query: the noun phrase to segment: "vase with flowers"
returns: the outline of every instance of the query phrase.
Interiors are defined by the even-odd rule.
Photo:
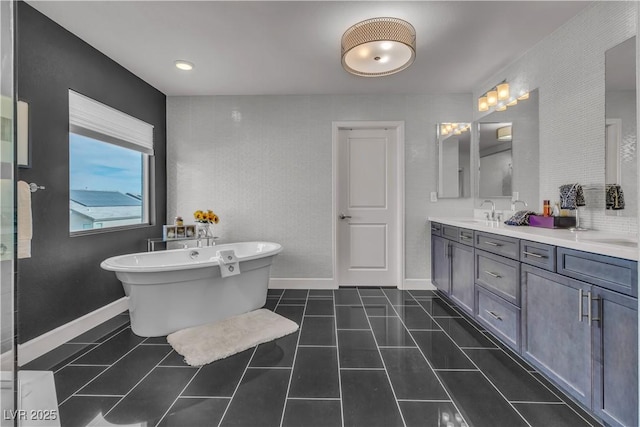
[[[211,224],[219,224],[219,217],[211,210],[204,211],[202,210],[198,210],[194,212],[194,216],[195,220],[198,224],[198,233],[197,231],[198,238],[212,238],[213,234],[211,228]]]

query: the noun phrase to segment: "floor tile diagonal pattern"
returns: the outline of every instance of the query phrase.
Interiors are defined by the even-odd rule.
[[[355,288],[335,290],[270,290],[265,307],[299,323],[299,332],[201,367],[189,367],[167,343],[165,337],[141,338],[133,334],[124,315],[109,321],[62,349],[57,349],[31,363],[29,368],[54,370],[62,426],[112,425],[280,427],[413,426],[549,426],[587,426],[600,424],[543,378],[532,368],[437,294],[431,291],[403,291],[387,288]]]

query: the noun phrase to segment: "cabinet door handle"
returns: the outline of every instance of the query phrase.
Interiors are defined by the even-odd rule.
[[[487,314],[488,314],[492,317],[497,320],[502,321],[502,317],[501,317],[494,312],[489,310],[485,310]]]
[[[473,237],[462,235],[459,237],[462,239],[470,239]]]
[[[579,322],[582,322],[583,320],[583,290],[581,289],[579,289],[579,307],[578,311],[579,317]]]
[[[435,227],[431,227],[431,231],[439,231],[439,229]]]
[[[502,244],[494,243],[496,242],[485,241],[484,243],[491,246],[495,246],[497,247],[502,246]]]
[[[495,278],[501,278],[503,277],[498,274],[488,271],[483,271],[487,274]]]
[[[588,318],[589,324],[590,324],[595,321],[599,321],[602,319],[599,317],[593,317],[592,312],[592,302],[595,301],[599,301],[602,299],[599,297],[593,297],[591,291],[587,292],[588,302]]]
[[[548,257],[539,254],[526,251],[523,251],[523,254],[537,258],[546,258]]]

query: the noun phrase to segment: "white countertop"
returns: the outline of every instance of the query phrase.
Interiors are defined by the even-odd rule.
[[[572,232],[566,229],[553,229],[525,226],[514,226],[506,225],[502,222],[488,221],[482,219],[466,218],[457,218],[429,217],[427,220],[457,227],[481,231],[563,247],[610,256],[638,261],[638,243],[637,236],[619,233],[596,231],[584,231]]]

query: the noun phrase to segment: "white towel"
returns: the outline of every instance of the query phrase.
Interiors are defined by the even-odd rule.
[[[224,250],[220,251],[217,251],[217,256],[219,260],[220,273],[223,278],[240,274],[239,262],[235,254],[234,250]]]
[[[17,218],[18,228],[17,232],[18,236],[18,258],[31,258],[32,222],[31,192],[28,184],[24,181],[17,181]]]

